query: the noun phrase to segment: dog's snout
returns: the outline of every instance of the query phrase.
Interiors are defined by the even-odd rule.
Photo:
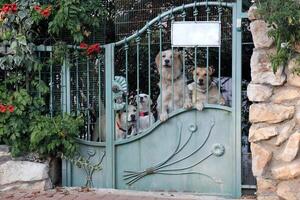
[[[170,62],[170,60],[169,59],[165,59],[165,64],[169,64]]]
[[[132,120],[135,120],[136,116],[133,114],[130,115],[130,116]]]
[[[143,97],[140,97],[140,102],[143,102]]]
[[[204,80],[200,79],[199,80],[199,85],[203,85],[204,84]]]

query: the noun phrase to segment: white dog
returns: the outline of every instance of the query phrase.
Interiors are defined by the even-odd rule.
[[[160,52],[156,57],[155,62],[162,79],[159,84],[160,90],[160,94],[157,100],[158,104],[157,108],[159,115],[161,121],[166,121],[168,118],[168,113],[175,110],[182,108],[188,108],[192,107],[192,104],[188,88],[186,82],[186,78],[183,73],[183,62],[181,53],[177,51],[174,51],[172,59],[172,50],[168,50],[161,52],[162,57],[160,59]],[[171,69],[173,65],[173,70]],[[174,84],[174,87],[171,85]]]
[[[136,96],[136,102],[138,106],[139,110],[139,118],[137,123],[138,127],[138,131],[141,131],[146,129],[151,126],[154,122],[154,120],[155,120],[152,112],[150,111],[149,110],[150,105],[152,104],[152,100],[151,100],[149,95],[145,94],[140,94]]]

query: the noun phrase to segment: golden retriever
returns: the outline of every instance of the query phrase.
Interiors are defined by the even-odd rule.
[[[159,72],[161,76],[161,79],[159,84],[160,90],[160,94],[157,100],[158,103],[157,108],[159,115],[160,121],[166,121],[168,118],[168,113],[183,107],[184,108],[190,108],[192,105],[189,93],[186,82],[186,78],[183,73],[183,61],[181,53],[175,50],[172,57],[172,50],[167,50],[162,52],[157,54],[155,61]],[[172,81],[174,85],[172,87]],[[173,65],[173,70],[171,69]],[[172,92],[174,88],[174,93]]]

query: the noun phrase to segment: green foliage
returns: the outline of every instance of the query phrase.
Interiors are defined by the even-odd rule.
[[[269,36],[274,38],[277,50],[275,55],[271,55],[271,59],[273,70],[276,71],[279,66],[285,65],[294,53],[294,48],[293,50],[295,44],[300,41],[300,2],[293,0],[284,0],[286,1],[278,0],[266,0],[259,2],[258,7],[260,16],[269,24],[271,28],[269,32]]]
[[[75,42],[80,42],[90,35],[90,30],[93,30],[94,28],[98,28],[101,23],[101,20],[105,14],[105,12],[102,0],[93,0],[89,1],[83,0],[61,0],[56,2],[54,6],[54,10],[58,10],[54,18],[49,24],[49,32],[56,35],[65,34],[66,32],[70,34]]]
[[[79,128],[84,125],[83,118],[81,117],[74,118],[74,117],[67,115],[62,116],[57,116],[52,118],[48,116],[41,116],[33,121],[30,126],[31,137],[30,138],[30,147],[32,151],[36,152],[42,156],[61,157],[59,156],[64,155],[71,157],[76,153],[77,147],[75,139],[80,131]]]

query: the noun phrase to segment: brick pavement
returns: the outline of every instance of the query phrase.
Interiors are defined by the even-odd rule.
[[[4,192],[0,193],[0,200],[226,200],[223,198],[217,197],[199,196],[191,194],[174,193],[158,192],[146,192],[126,191],[122,190],[102,189],[93,190],[85,188],[55,188],[57,189],[46,191],[23,191],[21,190]],[[245,200],[256,199],[253,197],[249,197],[247,198],[242,198]]]

